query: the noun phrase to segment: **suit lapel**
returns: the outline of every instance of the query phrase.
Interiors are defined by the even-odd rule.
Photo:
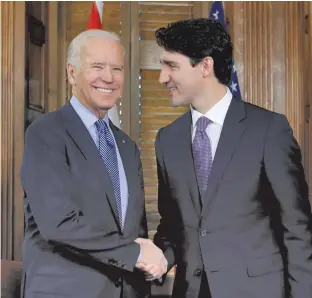
[[[218,184],[224,173],[228,164],[231,159],[240,140],[246,128],[245,124],[243,120],[246,116],[245,112],[244,103],[240,98],[235,98],[233,97],[226,116],[219,141],[213,163],[211,172],[209,177],[207,189],[206,193],[203,199],[203,207],[202,214],[209,208],[212,198],[212,196],[217,188]]]
[[[135,180],[139,178],[138,177],[137,169],[133,167],[136,165],[133,161],[134,155],[133,145],[132,147],[125,139],[124,136],[117,127],[113,125],[110,120],[110,126],[114,135],[122,162],[126,177],[128,189],[128,202],[123,231],[124,234],[128,234],[128,232],[132,230],[132,225],[136,222],[130,219],[136,214],[137,200],[139,193],[136,187],[139,183]],[[132,155],[128,155],[130,151]]]
[[[177,148],[176,152],[179,156],[177,160],[181,161],[180,166],[183,172],[187,173],[187,182],[189,186],[191,197],[195,210],[199,218],[201,209],[199,193],[196,176],[194,165],[192,150],[192,146],[191,129],[192,122],[191,111],[187,112],[181,119],[180,131],[178,132],[179,138],[177,138]]]
[[[100,185],[103,185],[103,194],[106,193],[109,203],[116,221],[119,226],[117,206],[112,183],[107,170],[106,169],[99,152],[89,132],[71,105],[68,102],[61,110],[66,128],[67,132],[79,149],[85,158],[91,163],[96,175],[101,181]]]

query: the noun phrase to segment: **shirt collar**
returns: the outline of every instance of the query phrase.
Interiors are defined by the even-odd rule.
[[[202,116],[204,116],[214,123],[219,124],[217,125],[223,126],[226,115],[230,104],[232,99],[232,94],[228,87],[227,91],[223,98],[216,103],[205,115],[202,114],[196,110],[191,106],[192,122],[192,127],[194,130],[198,119]]]
[[[80,102],[75,96],[72,96],[70,103],[86,127],[88,129],[89,129],[99,120],[96,116],[95,114],[94,114],[87,108],[82,104]],[[104,118],[104,121],[109,125],[108,113],[107,112]]]

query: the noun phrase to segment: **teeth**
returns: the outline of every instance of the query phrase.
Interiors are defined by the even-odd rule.
[[[98,91],[106,93],[110,93],[114,90],[111,89],[97,88],[96,88]]]

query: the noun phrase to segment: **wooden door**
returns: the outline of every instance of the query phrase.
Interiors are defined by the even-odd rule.
[[[58,107],[65,102],[65,83],[65,70],[62,63],[65,59],[64,42],[64,18],[62,19],[61,8],[63,4],[56,2],[11,2],[0,2],[1,14],[1,45],[2,49],[1,78],[1,130],[3,139],[1,146],[1,258],[11,260],[21,260],[24,229],[23,210],[24,205],[23,196],[23,190],[21,186],[19,174],[22,161],[24,145],[24,135],[26,127],[39,116]]]
[[[26,110],[25,129],[37,118],[46,112],[47,108],[47,91],[48,69],[47,57],[48,53],[47,42],[47,30],[48,6],[48,2],[34,1],[26,2],[26,56],[25,63],[26,61],[25,77],[26,85],[25,83],[26,91]]]

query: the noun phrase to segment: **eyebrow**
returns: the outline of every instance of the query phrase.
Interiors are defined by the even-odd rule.
[[[94,65],[98,65],[102,66],[109,65],[113,67],[119,67],[123,69],[125,67],[122,65],[112,64],[108,63],[98,62],[94,62],[90,64],[93,66]]]
[[[91,65],[102,65],[103,66],[107,64],[108,63],[96,62],[92,62]]]
[[[170,65],[171,64],[178,65],[178,63],[173,61],[167,60],[163,59],[165,60],[160,60],[160,63],[163,64]]]

